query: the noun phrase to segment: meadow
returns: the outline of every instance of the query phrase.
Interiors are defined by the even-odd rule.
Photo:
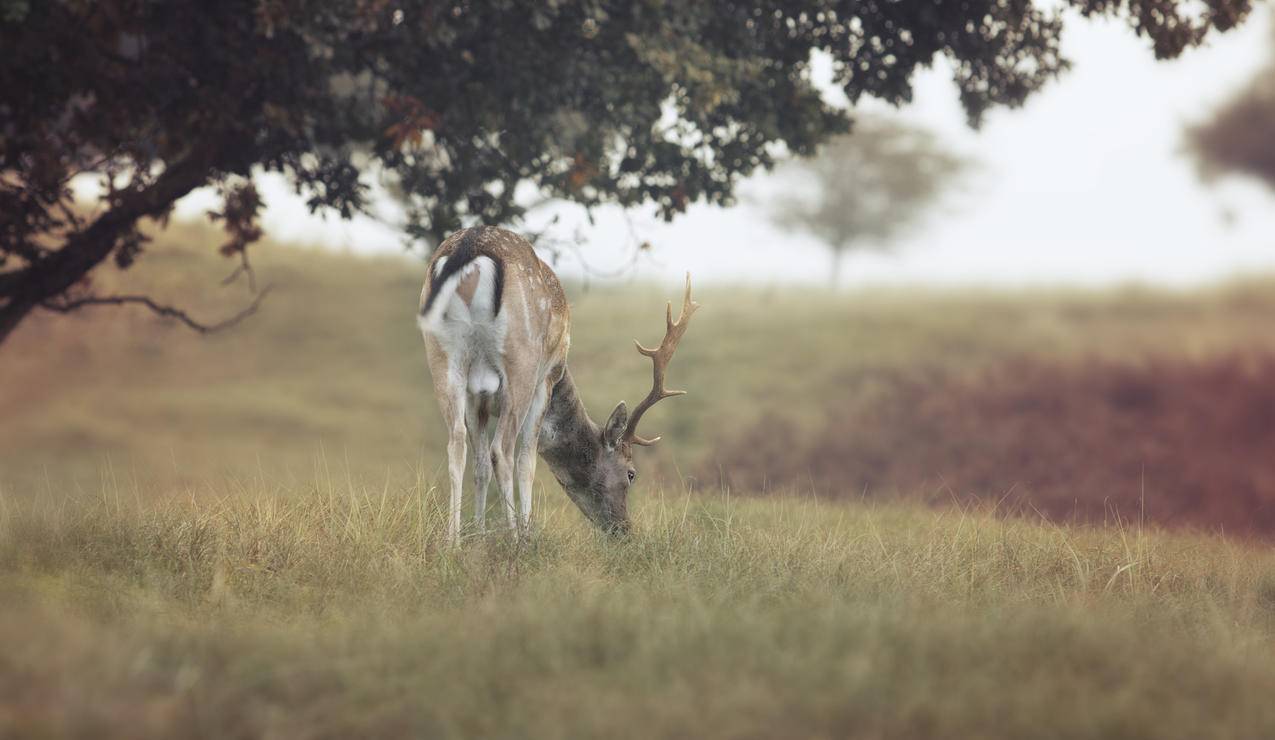
[[[1266,542],[1271,504],[1275,291],[1262,280],[1189,293],[1140,290],[997,293],[888,290],[840,294],[705,285],[696,292],[702,305],[670,371],[670,383],[692,393],[656,407],[644,423],[666,440],[640,458],[632,537],[616,540],[593,533],[547,476],[537,493],[535,538],[471,537],[458,552],[441,547],[442,436],[412,315],[423,269],[405,258],[362,259],[266,244],[256,255],[258,281],[274,286],[260,313],[228,333],[201,337],[144,313],[105,308],[72,316],[37,316],[0,353],[0,737],[698,736],[759,737],[1269,737],[1275,729],[1275,558]],[[646,393],[650,370],[630,341],[657,339],[670,287],[573,287],[573,371],[594,414]],[[248,299],[241,286],[218,287],[228,265],[187,245],[208,243],[202,227],[175,225],[134,271],[98,277],[100,288],[145,289],[207,318],[228,314]]]

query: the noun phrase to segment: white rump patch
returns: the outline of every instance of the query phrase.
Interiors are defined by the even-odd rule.
[[[436,340],[448,358],[449,371],[456,385],[463,385],[469,394],[494,394],[501,390],[504,346],[506,334],[506,312],[494,315],[496,264],[488,257],[479,256],[439,287],[437,297],[428,314],[418,318],[422,333]],[[457,291],[460,282],[477,272],[478,283],[468,304]]]
[[[495,320],[495,281],[496,267],[494,262],[486,256],[478,256],[441,284],[428,314],[420,316],[418,320],[421,330],[437,334],[443,325],[452,322],[470,323]],[[478,284],[471,301],[467,304],[463,298],[456,293],[461,281],[477,272]],[[439,274],[445,261],[446,257],[440,258],[434,269],[434,275]]]

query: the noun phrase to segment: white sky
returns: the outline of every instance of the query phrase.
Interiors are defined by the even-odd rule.
[[[1171,62],[1156,62],[1148,46],[1122,24],[1070,18],[1063,44],[1075,68],[1017,110],[993,110],[980,132],[966,128],[954,87],[942,69],[929,70],[917,80],[915,102],[898,115],[938,132],[949,146],[977,160],[981,165],[929,222],[889,254],[861,253],[847,259],[842,278],[852,284],[1106,284],[1134,281],[1187,285],[1259,271],[1275,272],[1275,195],[1253,182],[1229,181],[1210,188],[1201,184],[1181,150],[1184,124],[1204,119],[1213,107],[1245,83],[1271,52],[1269,20],[1264,8],[1243,27]],[[829,255],[816,241],[771,227],[754,201],[745,198],[731,210],[699,205],[669,224],[644,211],[625,214],[613,208],[596,211],[597,225],[589,227],[579,209],[566,206],[536,213],[536,223],[558,213],[563,237],[579,232],[587,239],[582,251],[591,266],[604,271],[627,261],[637,241],[649,241],[653,248],[627,276],[673,280],[690,270],[698,281],[825,282]],[[364,219],[351,222],[313,217],[279,178],[264,178],[260,184],[268,205],[263,222],[271,237],[363,252],[402,251],[402,238],[393,228]],[[198,216],[212,202],[209,193],[195,193],[179,206],[178,215]],[[746,182],[744,192],[764,199],[769,184],[765,175]],[[577,272],[568,258],[558,268],[565,273]]]

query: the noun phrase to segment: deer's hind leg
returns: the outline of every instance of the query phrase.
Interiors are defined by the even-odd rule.
[[[463,482],[467,449],[466,440],[467,434],[466,425],[467,393],[463,373],[457,371],[455,358],[449,356],[434,338],[426,336],[426,348],[436,397],[448,434],[447,454],[450,491],[446,538],[447,544],[454,545],[459,543]]]
[[[466,421],[469,443],[473,450],[474,457],[473,461],[475,485],[474,510],[473,514],[475,527],[478,532],[484,532],[486,527],[487,493],[493,473],[492,448],[492,417],[497,401],[495,394],[481,393],[470,396],[466,411]]]
[[[447,530],[447,542],[452,545],[458,544],[460,532],[463,482],[467,450],[465,417],[467,401],[463,385],[458,388],[445,388],[446,395],[440,392],[439,402],[449,435],[447,450],[450,491]]]

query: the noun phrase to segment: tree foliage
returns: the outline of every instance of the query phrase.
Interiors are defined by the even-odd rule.
[[[1273,51],[1270,61],[1258,71],[1249,83],[1211,115],[1210,119],[1187,130],[1187,146],[1195,158],[1203,176],[1208,180],[1227,173],[1252,176],[1275,191],[1275,26],[1270,37]]]
[[[175,201],[199,186],[216,185],[233,201],[219,212],[231,234],[228,251],[244,256],[261,202],[248,190],[253,172],[283,172],[317,208],[348,217],[368,206],[364,173],[375,168],[410,200],[411,235],[433,241],[467,221],[507,222],[519,213],[513,192],[522,183],[585,205],[654,203],[669,217],[693,201],[728,202],[738,179],[770,163],[777,144],[800,154],[847,128],[847,114],[822,102],[808,75],[812,49],[826,51],[835,61],[835,79],[853,102],[870,95],[900,105],[910,100],[913,73],[941,57],[950,61],[964,106],[974,123],[993,105],[1016,105],[1067,66],[1059,50],[1060,9],[1044,11],[1027,0],[957,0],[929,3],[769,0],[730,1],[452,0],[0,0],[0,222],[0,341],[31,311],[88,288],[84,278],[108,258],[127,267],[146,249],[139,222],[165,217]],[[1165,58],[1246,17],[1251,0],[1207,0],[1203,6],[1170,0],[1067,0],[1080,13],[1123,17]],[[107,196],[99,211],[87,215],[74,208],[69,182],[83,173],[100,178]]]
[[[883,118],[866,116],[856,122],[853,133],[834,138],[820,148],[816,156],[791,160],[779,168],[780,179],[792,185],[768,202],[770,218],[781,227],[807,232],[828,246],[834,255],[830,279],[835,285],[843,253],[854,248],[888,248],[894,240],[912,230],[969,163],[943,147],[932,132]]]

